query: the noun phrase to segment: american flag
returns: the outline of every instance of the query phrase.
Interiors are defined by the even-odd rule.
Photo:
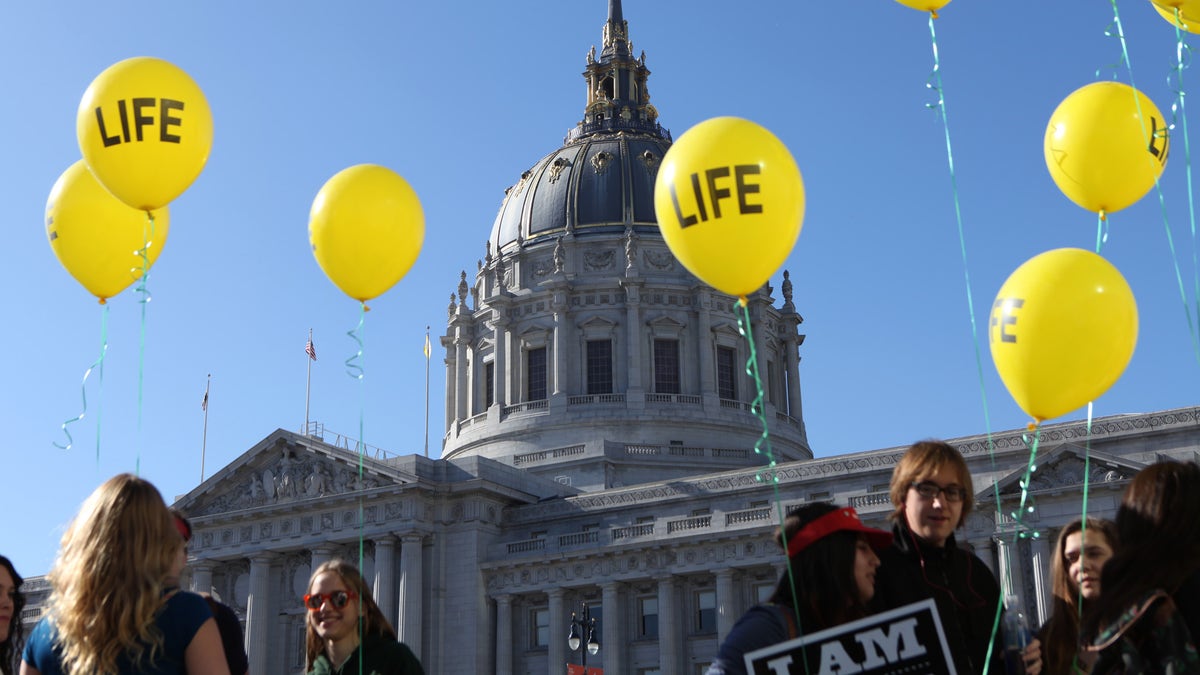
[[[306,344],[305,351],[308,356],[314,361],[318,359],[317,358],[314,345],[310,337]]]
[[[203,397],[202,404],[202,411],[207,411],[207,408],[209,393],[207,389]]]

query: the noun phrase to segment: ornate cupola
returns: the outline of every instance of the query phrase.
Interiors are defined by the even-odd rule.
[[[632,44],[628,36],[628,24],[622,17],[621,0],[610,0],[608,19],[603,27],[602,47],[599,60],[595,59],[595,46],[589,50],[586,69],[582,75],[587,82],[587,103],[584,119],[566,136],[568,142],[589,134],[622,130],[638,131],[669,140],[669,133],[657,124],[658,112],[651,103],[647,82],[650,71],[645,65],[645,52],[634,60]]]
[[[583,76],[588,90],[583,117],[567,135],[562,146],[538,160],[506,192],[472,279],[462,270],[450,297],[447,332],[440,340],[446,351],[446,424],[443,457],[485,456],[587,491],[764,463],[752,450],[763,429],[751,406],[756,391],[744,368],[750,349],[738,331],[733,299],[706,286],[679,264],[662,238],[656,220],[653,197],[656,174],[672,141],[650,102],[644,53],[635,58],[620,0],[610,0],[598,58],[594,45],[588,52]],[[803,428],[798,368],[801,318],[791,301],[791,282],[784,280],[785,305],[776,309],[768,286],[748,298],[774,449],[780,460],[811,458]]]

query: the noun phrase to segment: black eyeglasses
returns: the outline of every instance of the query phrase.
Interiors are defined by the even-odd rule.
[[[359,595],[352,591],[345,591],[339,590],[331,593],[321,594],[307,594],[303,597],[303,601],[306,607],[311,611],[315,611],[320,610],[324,603],[329,602],[335,609],[342,609],[348,604],[350,600],[357,599]]]
[[[961,502],[966,496],[966,490],[960,486],[953,485],[944,487],[930,481],[912,482],[909,487],[916,489],[920,496],[927,499],[934,499],[940,494],[944,495],[946,500],[950,502]]]

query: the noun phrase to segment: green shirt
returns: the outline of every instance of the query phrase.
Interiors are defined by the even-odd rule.
[[[386,675],[424,675],[423,667],[413,652],[404,644],[384,635],[364,636],[364,642],[354,651],[341,668],[335,670],[324,653],[316,658],[307,675]]]

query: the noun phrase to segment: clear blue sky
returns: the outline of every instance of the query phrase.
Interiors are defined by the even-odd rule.
[[[0,549],[28,576],[47,571],[62,530],[84,497],[109,475],[137,467],[172,500],[199,481],[204,377],[213,374],[206,465],[210,475],[279,427],[299,430],[304,418],[306,336],[311,326],[320,358],[312,372],[312,419],[354,436],[363,411],[366,442],[400,454],[423,452],[425,362],[421,350],[426,324],[437,342],[460,268],[473,273],[506,187],[561,141],[583,112],[585,54],[599,40],[607,3],[602,0],[477,2],[240,3],[15,3],[0,24],[0,130],[0,201],[6,213],[0,287],[6,293],[0,402],[6,486],[0,490]],[[676,2],[625,0],[634,50],[646,52],[653,102],[676,137],[707,117],[738,114],[768,127],[790,148],[804,176],[809,201],[803,232],[788,262],[805,331],[801,373],[808,437],[818,457],[902,445],[920,438],[979,434],[986,428],[941,124],[926,107],[932,60],[926,15],[891,2]],[[1064,246],[1093,247],[1095,217],[1062,197],[1043,166],[1042,139],[1049,115],[1062,99],[1120,57],[1119,41],[1103,35],[1113,18],[1110,3],[1070,0],[1019,10],[1002,1],[956,0],[944,9],[937,28],[980,341],[991,302],[1008,273],[1037,253]],[[129,290],[113,300],[103,394],[90,379],[88,419],[71,426],[76,446],[58,451],[59,424],[80,412],[80,377],[99,352],[101,308],[57,263],[46,240],[42,217],[50,186],[79,155],[74,126],[76,106],[90,81],[111,63],[135,55],[161,56],[188,71],[205,91],[215,118],[215,140],[208,168],[172,208],[171,236],[150,278],[140,429],[138,399],[139,304]],[[325,180],[344,167],[365,162],[384,164],[409,179],[424,204],[428,231],[421,256],[406,278],[376,302],[367,318],[365,391],[340,365],[356,348],[344,334],[358,322],[357,306],[326,279],[308,251],[307,222],[311,201]],[[1142,335],[1124,377],[1095,404],[1097,416],[1195,405],[1198,368],[1154,194],[1115,216],[1104,255],[1124,273],[1139,302]],[[1166,113],[1173,97],[1165,80],[1174,61],[1175,31],[1141,0],[1120,2],[1136,83]],[[1162,184],[1188,286],[1192,276],[1182,135],[1176,135]],[[1020,427],[1027,421],[1004,390],[981,341],[987,408],[993,430]],[[431,456],[440,453],[444,384],[441,349],[435,350],[431,380]],[[100,458],[96,459],[96,419],[101,421]]]

